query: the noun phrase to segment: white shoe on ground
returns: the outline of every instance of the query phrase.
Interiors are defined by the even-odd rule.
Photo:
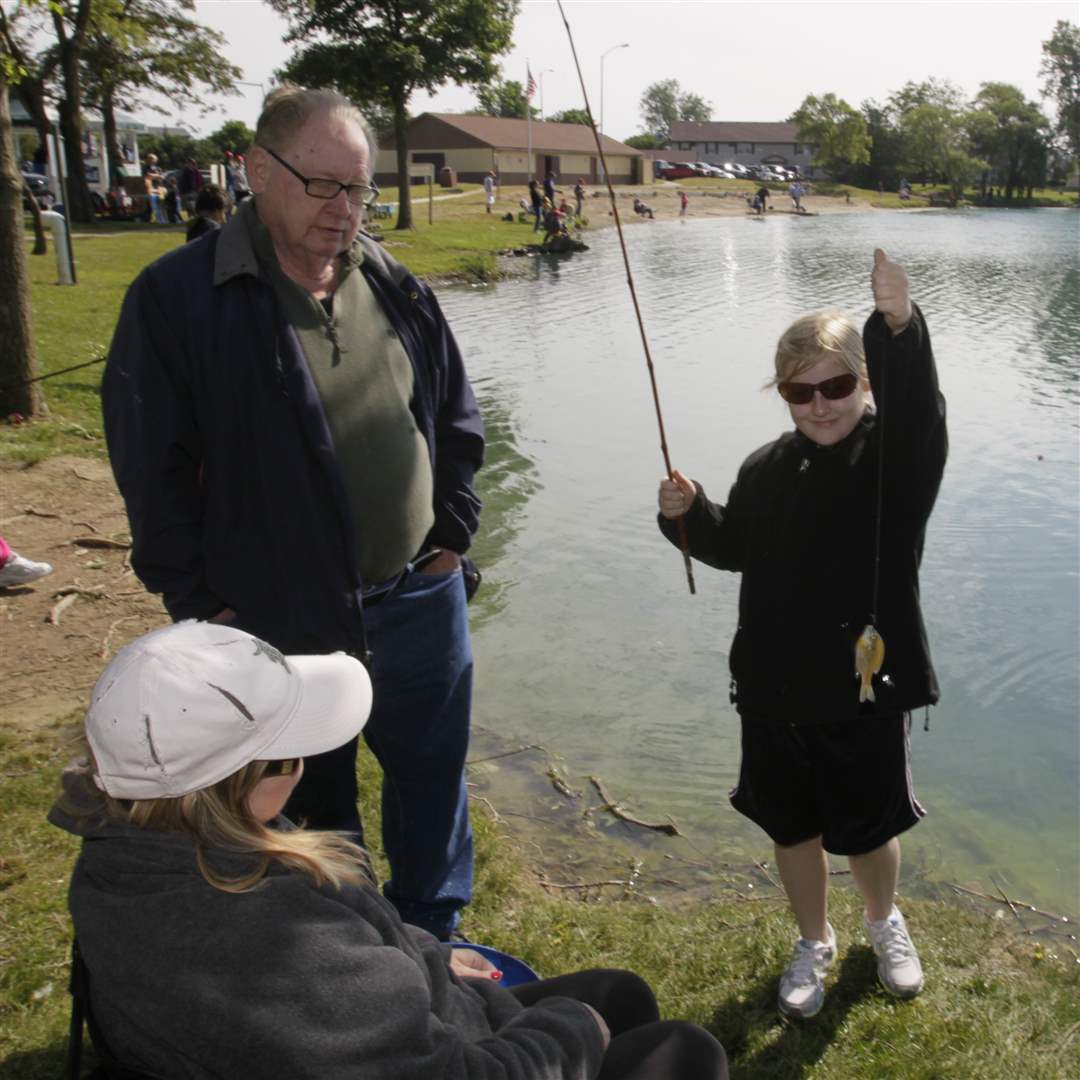
[[[864,922],[876,955],[879,978],[886,989],[895,996],[902,998],[913,998],[923,989],[923,973],[918,956],[902,915],[894,905],[887,919],[871,922],[864,913]]]
[[[36,562],[25,558],[12,551],[9,558],[0,569],[0,588],[27,584],[49,574],[53,571],[53,567],[45,562]]]
[[[781,1014],[798,1019],[807,1019],[814,1016],[821,1010],[825,997],[824,983],[825,973],[834,961],[836,954],[836,935],[831,925],[827,925],[828,939],[824,941],[798,938],[791,959],[780,980],[778,1003]]]

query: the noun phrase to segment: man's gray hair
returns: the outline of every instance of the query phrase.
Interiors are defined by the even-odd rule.
[[[268,148],[280,154],[286,150],[291,142],[311,117],[321,112],[338,114],[356,124],[363,133],[368,145],[372,170],[376,151],[375,136],[366,118],[357,106],[338,91],[330,89],[308,89],[286,82],[277,87],[266,96],[257,124],[254,143]]]

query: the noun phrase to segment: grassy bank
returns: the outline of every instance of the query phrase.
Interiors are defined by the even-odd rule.
[[[899,1003],[878,989],[873,954],[862,942],[859,911],[850,891],[837,890],[832,916],[841,940],[841,956],[830,978],[827,1005],[816,1020],[802,1024],[783,1023],[775,1011],[776,982],[791,947],[792,927],[783,904],[767,897],[758,901],[727,895],[696,905],[655,905],[641,899],[597,904],[549,894],[537,884],[515,844],[477,801],[473,814],[477,835],[477,901],[466,915],[469,936],[522,956],[545,976],[591,966],[624,966],[643,973],[656,989],[664,1016],[693,1018],[717,1035],[729,1051],[735,1080],[782,1080],[806,1077],[1013,1080],[1060,1080],[1080,1074],[1080,980],[1074,955],[1014,934],[1001,922],[942,903],[908,900],[904,904],[925,964],[928,988],[916,1002]],[[50,1080],[61,1073],[69,1005],[65,980],[70,937],[65,904],[65,883],[78,844],[44,822],[62,762],[78,748],[71,740],[77,717],[69,716],[33,733],[0,734],[0,893],[5,898],[0,940],[0,1074],[8,1080]],[[366,754],[360,768],[368,835],[378,836],[377,769]]]

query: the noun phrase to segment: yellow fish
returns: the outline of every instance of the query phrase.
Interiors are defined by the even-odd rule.
[[[884,660],[885,650],[883,638],[872,625],[867,624],[855,645],[855,673],[861,680],[859,691],[859,702],[876,701],[871,679],[881,668]]]

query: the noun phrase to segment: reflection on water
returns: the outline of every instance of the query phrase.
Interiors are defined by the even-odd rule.
[[[932,813],[910,835],[910,854],[946,878],[1009,882],[1015,893],[1080,912],[1078,686],[1078,402],[1080,398],[1080,277],[1077,215],[1067,212],[976,211],[771,219],[761,224],[742,218],[637,226],[626,233],[656,367],[673,462],[722,500],[744,456],[788,426],[787,412],[774,394],[762,393],[777,337],[797,314],[836,306],[861,319],[870,311],[869,272],[877,245],[906,266],[929,323],[950,411],[951,457],[929,534],[923,571],[924,605],[943,693],[928,734],[918,730],[912,743],[917,791]],[[634,791],[644,817],[670,812],[694,827],[697,842],[720,855],[766,851],[765,839],[726,804],[738,765],[738,721],[727,700],[727,648],[734,628],[738,579],[699,567],[697,597],[688,597],[681,561],[653,525],[655,483],[663,467],[644,361],[613,231],[590,237],[591,251],[562,262],[536,259],[526,277],[485,293],[448,291],[442,298],[466,355],[489,426],[488,466],[479,478],[486,509],[476,553],[487,578],[477,624],[477,722],[511,738],[542,742],[565,755],[571,773],[601,772],[613,787]]]

